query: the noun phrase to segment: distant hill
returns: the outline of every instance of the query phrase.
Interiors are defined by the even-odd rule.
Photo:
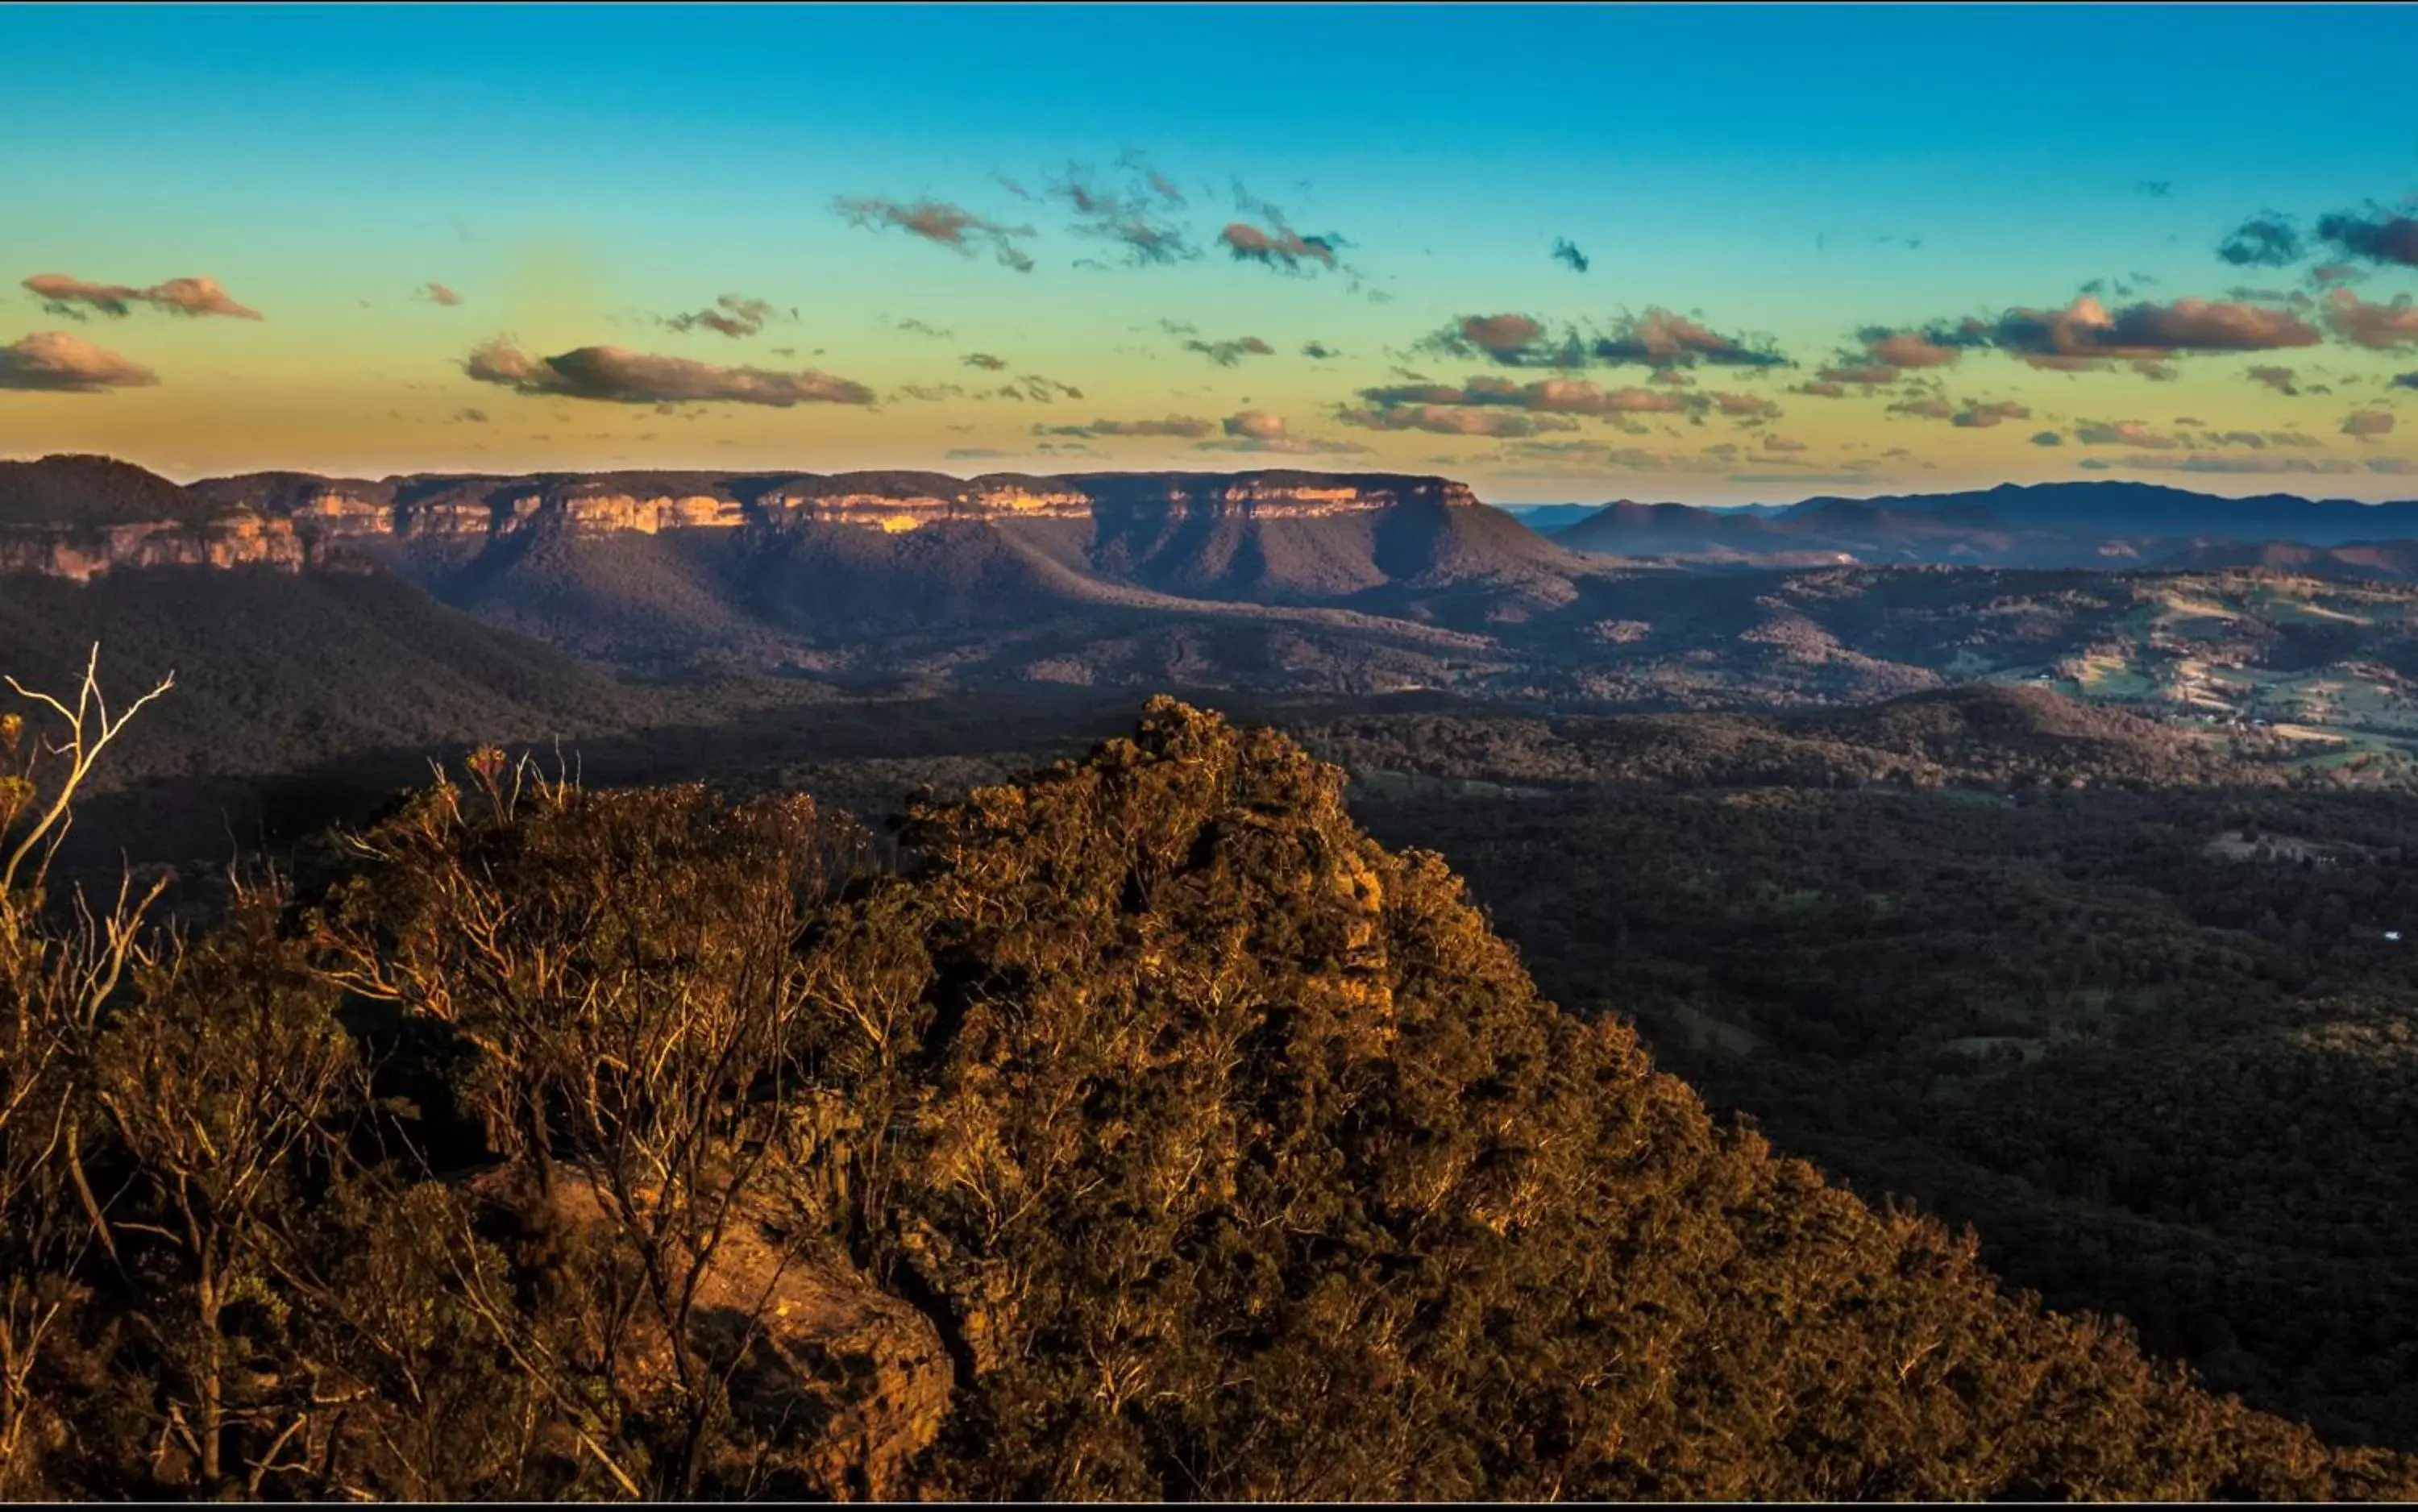
[[[37,527],[92,528],[162,522],[191,523],[223,512],[223,501],[206,497],[138,466],[103,456],[62,454],[33,461],[0,461],[0,528]]]
[[[2273,562],[2374,577],[2404,575],[2412,566],[2407,554],[2364,544],[2418,540],[2418,503],[2368,504],[2276,495],[2237,499],[2121,481],[2005,486],[1983,491],[1866,498],[1815,497],[1773,512],[1712,510],[1676,504],[1614,503],[1552,531],[1556,542],[1577,550],[1626,557],[1671,557],[1716,566],[1802,566],[1824,557],[1859,562],[2041,567],[2204,567],[2259,564],[2271,551],[2281,554]]]

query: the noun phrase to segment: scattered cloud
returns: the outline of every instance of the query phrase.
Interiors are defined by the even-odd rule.
[[[1950,331],[1930,331],[1934,340],[1984,344],[2017,356],[2034,367],[2053,371],[2088,371],[2114,360],[2155,360],[2185,354],[2267,351],[2317,344],[2322,338],[2317,328],[2289,311],[2245,302],[2182,298],[2170,303],[2140,302],[2115,311],[2085,295],[2058,312],[2018,307],[1991,321],[1966,320]]]
[[[1947,399],[1936,396],[1925,396],[1899,402],[1889,405],[1890,412],[1928,419],[1950,420],[1956,411]]]
[[[2172,186],[2170,181],[2144,179],[2137,181],[2135,186],[2135,191],[2146,197],[2163,199],[2169,197]]]
[[[1032,271],[1033,259],[1016,245],[1017,239],[1033,235],[1030,226],[1013,227],[991,221],[947,202],[926,199],[909,204],[878,197],[840,197],[834,201],[834,210],[855,226],[867,229],[895,228],[971,257],[978,247],[988,247],[999,263],[1022,273]]]
[[[2083,422],[2074,427],[2074,437],[2077,443],[2088,446],[2122,445],[2153,450],[2176,450],[2183,445],[2175,437],[2162,434],[2143,422],[2127,420],[2112,422]]]
[[[613,346],[587,346],[549,358],[531,358],[505,338],[497,338],[476,348],[462,365],[469,377],[524,393],[629,404],[729,402],[788,408],[803,403],[872,404],[876,395],[865,386],[817,371],[778,372],[751,367],[726,367],[684,359],[643,354]]]
[[[1947,343],[1919,331],[1891,329],[1888,328],[1866,328],[1857,333],[1866,354],[1875,363],[1898,369],[1925,369],[1951,365],[1959,359],[1970,343]]]
[[[954,340],[954,331],[934,326],[918,318],[909,317],[894,322],[894,328],[905,333],[913,334],[935,339]]]
[[[2341,474],[2358,471],[2357,464],[2346,459],[2257,454],[2246,456],[2196,453],[2175,456],[2135,455],[2106,461],[2087,458],[2083,466],[2120,467],[2132,470],[2216,474]]]
[[[1162,205],[1183,205],[1183,196],[1170,181],[1129,154],[1121,165],[1138,176],[1124,192],[1094,188],[1088,168],[1070,164],[1065,178],[1050,187],[1049,194],[1065,202],[1077,215],[1076,232],[1122,246],[1131,266],[1165,265],[1196,259],[1201,254],[1181,227],[1162,215]]]
[[[1170,437],[1197,440],[1210,435],[1216,428],[1208,420],[1193,417],[1170,416],[1163,419],[1128,421],[1097,420],[1085,425],[1034,426],[1033,435],[1083,438],[1125,437]]]
[[[483,424],[488,422],[489,418],[483,410],[474,406],[466,406],[456,411],[452,418],[455,422]]]
[[[2303,238],[2289,218],[2278,212],[2268,211],[2248,220],[2227,234],[2216,248],[2217,257],[2236,267],[2285,267],[2302,260],[2306,251]]]
[[[2345,419],[2340,428],[2341,434],[2367,440],[2391,434],[2395,428],[2395,417],[2392,412],[2384,410],[2370,410],[2352,413]]]
[[[2057,447],[2064,444],[2064,436],[2058,431],[2043,431],[2033,435],[2030,438],[2033,445],[2044,447]]]
[[[1587,272],[1591,265],[1590,260],[1582,251],[1567,238],[1557,238],[1552,250],[1552,256],[1574,271],[1583,274]]]
[[[67,331],[36,332],[0,348],[0,390],[93,393],[121,388],[154,386],[161,381],[154,371]]]
[[[2255,365],[2248,369],[2246,374],[2251,381],[2264,385],[2286,396],[2298,396],[2301,391],[2295,384],[2296,372],[2293,368],[2275,365]]]
[[[462,296],[446,284],[433,281],[423,284],[418,292],[418,297],[442,307],[456,307],[463,303]]]
[[[1043,403],[1051,402],[1061,398],[1080,400],[1086,396],[1079,388],[1037,374],[1024,374],[990,392],[990,397],[1018,401]]]
[[[994,460],[1005,458],[1018,454],[993,448],[957,448],[948,450],[944,455],[949,460]]]
[[[1715,403],[1711,398],[1634,387],[1607,390],[1583,380],[1553,379],[1521,385],[1501,378],[1477,377],[1461,386],[1416,384],[1364,389],[1357,395],[1364,402],[1380,407],[1441,405],[1518,409],[1534,412],[1597,417],[1642,413],[1693,414]],[[1752,408],[1731,409],[1724,405],[1725,413],[1759,413]],[[1729,401],[1751,400],[1752,396],[1730,395]],[[1779,413],[1776,405],[1768,413]]]
[[[729,293],[719,297],[714,307],[668,318],[663,323],[673,330],[684,331],[703,328],[734,339],[748,337],[760,333],[774,313],[774,307],[768,301]]]
[[[1520,437],[1549,431],[1575,431],[1577,421],[1555,414],[1533,414],[1513,410],[1436,405],[1420,404],[1339,410],[1337,420],[1347,425],[1380,431],[1416,431],[1432,434],[1472,436]]]
[[[1824,378],[1814,381],[1803,382],[1791,387],[1790,392],[1811,396],[1836,399],[1848,397],[1846,388],[1838,380]]]
[[[2390,380],[2389,387],[2418,389],[2418,370],[2409,373],[2398,374]]]
[[[170,313],[191,316],[214,315],[254,320],[264,318],[259,312],[237,302],[215,279],[205,277],[175,278],[146,288],[96,283],[65,274],[48,273],[28,276],[22,284],[42,301],[47,313],[83,320],[90,310],[119,319],[130,314],[135,304],[147,304]]]
[[[1008,364],[1004,359],[993,354],[982,352],[975,352],[964,356],[961,359],[964,365],[987,371],[1002,371]]]
[[[1321,342],[1314,340],[1304,344],[1300,350],[1302,356],[1317,360],[1324,360],[1339,358],[1344,355],[1339,350],[1331,347]]]
[[[1244,221],[1228,222],[1217,237],[1236,261],[1247,261],[1296,272],[1312,264],[1331,269],[1337,266],[1338,238],[1325,235],[1304,236],[1282,226],[1267,230]]]
[[[1357,442],[1294,435],[1282,416],[1271,412],[1256,410],[1238,412],[1222,420],[1222,438],[1201,441],[1195,450],[1218,451],[1340,455],[1367,453],[1370,449]]]
[[[1699,363],[1756,368],[1786,366],[1788,359],[1766,346],[1722,335],[1695,320],[1655,306],[1639,314],[1623,314],[1600,330],[1569,326],[1556,337],[1537,318],[1515,313],[1464,316],[1418,343],[1420,348],[1466,359],[1482,356],[1502,365],[1576,368],[1634,364],[1660,368],[1687,367]]]
[[[1184,343],[1185,349],[1201,354],[1219,366],[1233,367],[1246,356],[1273,355],[1274,348],[1259,336],[1245,336],[1240,338],[1209,342],[1196,338]]]
[[[2032,412],[2028,406],[2010,401],[1995,402],[1970,402],[1951,417],[1951,425],[1960,428],[1992,428],[2008,420],[2029,420]]]
[[[2363,302],[2352,290],[2337,287],[2328,295],[2324,315],[2327,325],[2340,337],[2360,345],[2379,349],[2418,345],[2418,308],[2408,294],[2398,296],[2389,302]]]

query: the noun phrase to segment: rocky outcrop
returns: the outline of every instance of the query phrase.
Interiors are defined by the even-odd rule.
[[[897,534],[945,522],[1064,521],[1106,527],[1172,517],[1255,521],[1314,519],[1412,507],[1475,508],[1479,502],[1465,485],[1442,478],[1380,474],[1337,475],[1274,471],[1238,474],[1128,473],[1045,477],[1002,474],[961,480],[924,472],[810,475],[638,473],[520,477],[415,475],[367,481],[270,472],[205,480],[183,489],[157,478],[155,493],[185,503],[180,518],[97,525],[87,514],[69,519],[54,506],[0,519],[0,572],[32,572],[84,580],[115,568],[175,565],[312,567],[341,565],[367,543],[490,540],[536,529],[591,535],[706,529],[850,527]],[[54,458],[15,467],[59,472],[43,497],[73,493],[70,464],[88,471],[93,459]]]

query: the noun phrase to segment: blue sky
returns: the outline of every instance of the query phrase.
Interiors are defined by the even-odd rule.
[[[157,381],[0,392],[0,450],[88,444],[183,472],[272,464],[350,469],[571,465],[1073,466],[1205,465],[1197,436],[1116,435],[1128,422],[1198,420],[1221,446],[1236,415],[1278,415],[1285,447],[1330,446],[1335,464],[1459,471],[1496,496],[1750,498],[1805,492],[1740,477],[1863,478],[1874,491],[2173,466],[2169,451],[2281,467],[2194,436],[2306,433],[2313,486],[2372,496],[2418,492],[2397,470],[2418,421],[2347,434],[2352,410],[2401,415],[2418,349],[2388,313],[2335,334],[2327,313],[2338,290],[2388,310],[2418,279],[2392,259],[2235,267],[2212,250],[2229,229],[2260,213],[2401,215],[2418,184],[2418,130],[2401,76],[2418,53],[2418,9],[2406,7],[12,7],[0,20],[0,348],[48,332],[95,346]],[[1422,379],[1451,388],[1521,365],[1432,344],[1463,317],[1512,314],[1594,330],[1659,308],[1780,350],[1793,368],[1681,372],[1671,387],[1765,396],[1779,412],[1669,419],[1492,435],[1454,405],[1412,425],[1371,424],[1368,391]],[[2296,393],[2242,375],[2272,352],[2184,352],[2153,380],[2123,367],[2044,372],[1994,350],[1833,399],[1795,393],[1873,327],[1911,329],[2070,305],[2096,279],[2107,306],[2193,299],[2292,309],[2325,339],[2290,349]],[[721,390],[683,368],[672,408],[569,388],[543,359],[597,347],[712,368],[830,374],[876,397],[794,405],[684,397]],[[1114,189],[1155,168],[1184,199],[1155,202],[1193,256],[1129,267],[1124,243],[1082,232],[1052,184]],[[842,197],[944,205],[1013,231],[1032,271],[834,210]],[[207,276],[261,319],[186,318],[156,299],[123,314],[16,287],[38,275],[121,289]],[[1339,237],[1333,266],[1277,267],[1230,256],[1218,228],[1274,211],[1294,232]],[[989,352],[1082,398],[941,394]],[[727,293],[784,313],[742,339],[664,325]],[[470,375],[472,350],[500,340],[542,364],[508,384]],[[2027,420],[1962,426],[1897,406],[1928,403],[2023,407]],[[1221,367],[1164,325],[1272,347]],[[2103,452],[2077,436],[2120,425],[2189,444]],[[1604,389],[1648,382],[1645,371],[1564,373]],[[2206,472],[2207,487],[2273,486],[2272,474]],[[1557,238],[1584,250],[1584,274],[1552,260]],[[433,280],[461,296],[452,306],[412,297]]]

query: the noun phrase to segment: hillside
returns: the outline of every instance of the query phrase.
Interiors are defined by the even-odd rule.
[[[2121,1329],[2049,1314],[2001,1289],[1935,1224],[1875,1212],[1747,1132],[1717,1124],[1615,1018],[1582,1023],[1548,1004],[1435,859],[1378,848],[1343,814],[1340,777],[1284,741],[1160,701],[1132,741],[910,818],[911,874],[847,878],[846,845],[794,797],[727,810],[699,791],[514,790],[493,765],[424,796],[363,837],[356,880],[280,922],[273,895],[102,1013],[81,1077],[28,1083],[77,1117],[115,1266],[70,1193],[33,1167],[6,1191],[10,1274],[89,1286],[32,1361],[7,1469],[13,1487],[63,1495],[790,1495],[1256,1499],[2365,1497],[2418,1489],[2409,1460],[2322,1447],[2306,1430],[2203,1393],[2138,1354]]]
[[[1301,725],[1301,736],[1314,750],[1377,783],[1411,775],[1502,786],[1558,788],[1615,784],[1690,787],[1771,785],[1837,788],[1886,783],[1923,787],[1967,786],[2002,790],[2093,785],[2275,787],[2286,780],[2286,768],[2236,756],[2202,738],[2118,710],[2091,708],[2040,687],[1977,684],[1909,695],[1873,705],[1794,714],[1665,714],[1610,717],[1519,718],[1493,713],[1372,715]]]
[[[375,747],[436,747],[488,734],[530,741],[617,728],[642,717],[646,701],[601,673],[543,645],[489,629],[436,603],[406,584],[375,574],[296,575],[266,570],[173,569],[107,576],[84,586],[22,574],[0,580],[0,645],[7,648],[7,671],[33,688],[71,685],[98,641],[106,686],[138,691],[173,671],[179,692],[113,748],[107,779],[120,782],[181,772],[261,773],[286,771],[327,757]]]
[[[0,529],[49,527],[89,530],[115,526],[166,522],[191,523],[222,512],[222,506],[138,466],[102,456],[59,454],[36,461],[0,461]]]

